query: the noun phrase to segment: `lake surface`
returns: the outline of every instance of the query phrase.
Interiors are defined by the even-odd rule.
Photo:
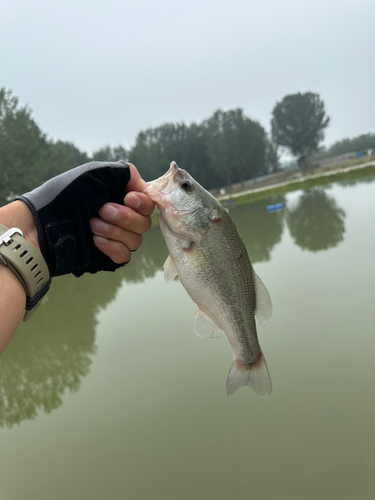
[[[337,183],[229,209],[243,237],[256,271],[269,289],[275,310],[269,323],[258,331],[273,383],[273,396],[261,398],[245,387],[227,398],[224,384],[233,359],[227,339],[203,339],[196,336],[193,327],[195,307],[178,280],[165,285],[161,268],[168,254],[159,227],[145,235],[143,247],[134,254],[131,265],[115,273],[103,273],[78,279],[70,276],[55,279],[48,297],[33,318],[19,329],[0,360],[0,500],[173,499],[352,500],[372,500],[375,496],[375,369],[375,177]],[[266,205],[282,201],[286,209],[277,213],[267,213]]]

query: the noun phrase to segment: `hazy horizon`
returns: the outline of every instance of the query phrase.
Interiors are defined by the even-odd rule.
[[[331,118],[324,144],[329,145],[340,139],[375,131],[374,119],[375,103],[375,67],[372,63],[375,38],[373,27],[375,8],[374,2],[367,0],[350,1],[318,0],[302,3],[295,0],[287,0],[281,4],[274,0],[262,5],[254,1],[235,0],[229,4],[221,0],[186,3],[168,0],[158,4],[145,0],[134,3],[111,0],[94,4],[85,0],[78,3],[69,0],[52,2],[37,0],[31,4],[23,0],[0,0],[0,86],[4,86],[32,109],[35,121],[50,138],[72,142],[88,153],[105,145],[132,147],[139,130],[169,122],[199,122],[219,108],[224,110],[241,107],[247,115],[269,130],[272,109],[286,94],[310,91],[319,93]]]

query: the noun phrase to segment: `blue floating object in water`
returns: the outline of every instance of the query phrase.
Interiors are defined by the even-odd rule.
[[[234,206],[235,202],[233,199],[228,199],[230,200],[227,200],[224,202],[225,206],[229,208]]]
[[[275,212],[279,211],[283,209],[283,203],[279,203],[272,205],[268,205],[267,207],[267,211],[270,212]]]

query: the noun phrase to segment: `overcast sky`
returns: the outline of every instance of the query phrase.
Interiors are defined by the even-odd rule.
[[[332,122],[326,132],[326,145],[347,136],[375,131],[375,0],[153,0],[95,0],[0,0],[0,85],[12,90],[22,103],[29,105],[38,124],[52,138],[71,141],[88,153],[106,144],[132,146],[140,129],[172,121],[199,121],[211,115],[215,110],[242,107],[247,115],[269,129],[272,109],[286,94],[301,91],[319,92]]]

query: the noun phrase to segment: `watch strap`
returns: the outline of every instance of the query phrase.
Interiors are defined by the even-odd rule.
[[[21,230],[17,228],[8,229],[7,227],[0,225],[0,263],[7,266],[17,277],[25,289],[26,295],[26,310],[23,320],[27,321],[40,304],[42,298],[50,288],[51,280],[47,265],[41,253],[30,243],[24,238]]]

